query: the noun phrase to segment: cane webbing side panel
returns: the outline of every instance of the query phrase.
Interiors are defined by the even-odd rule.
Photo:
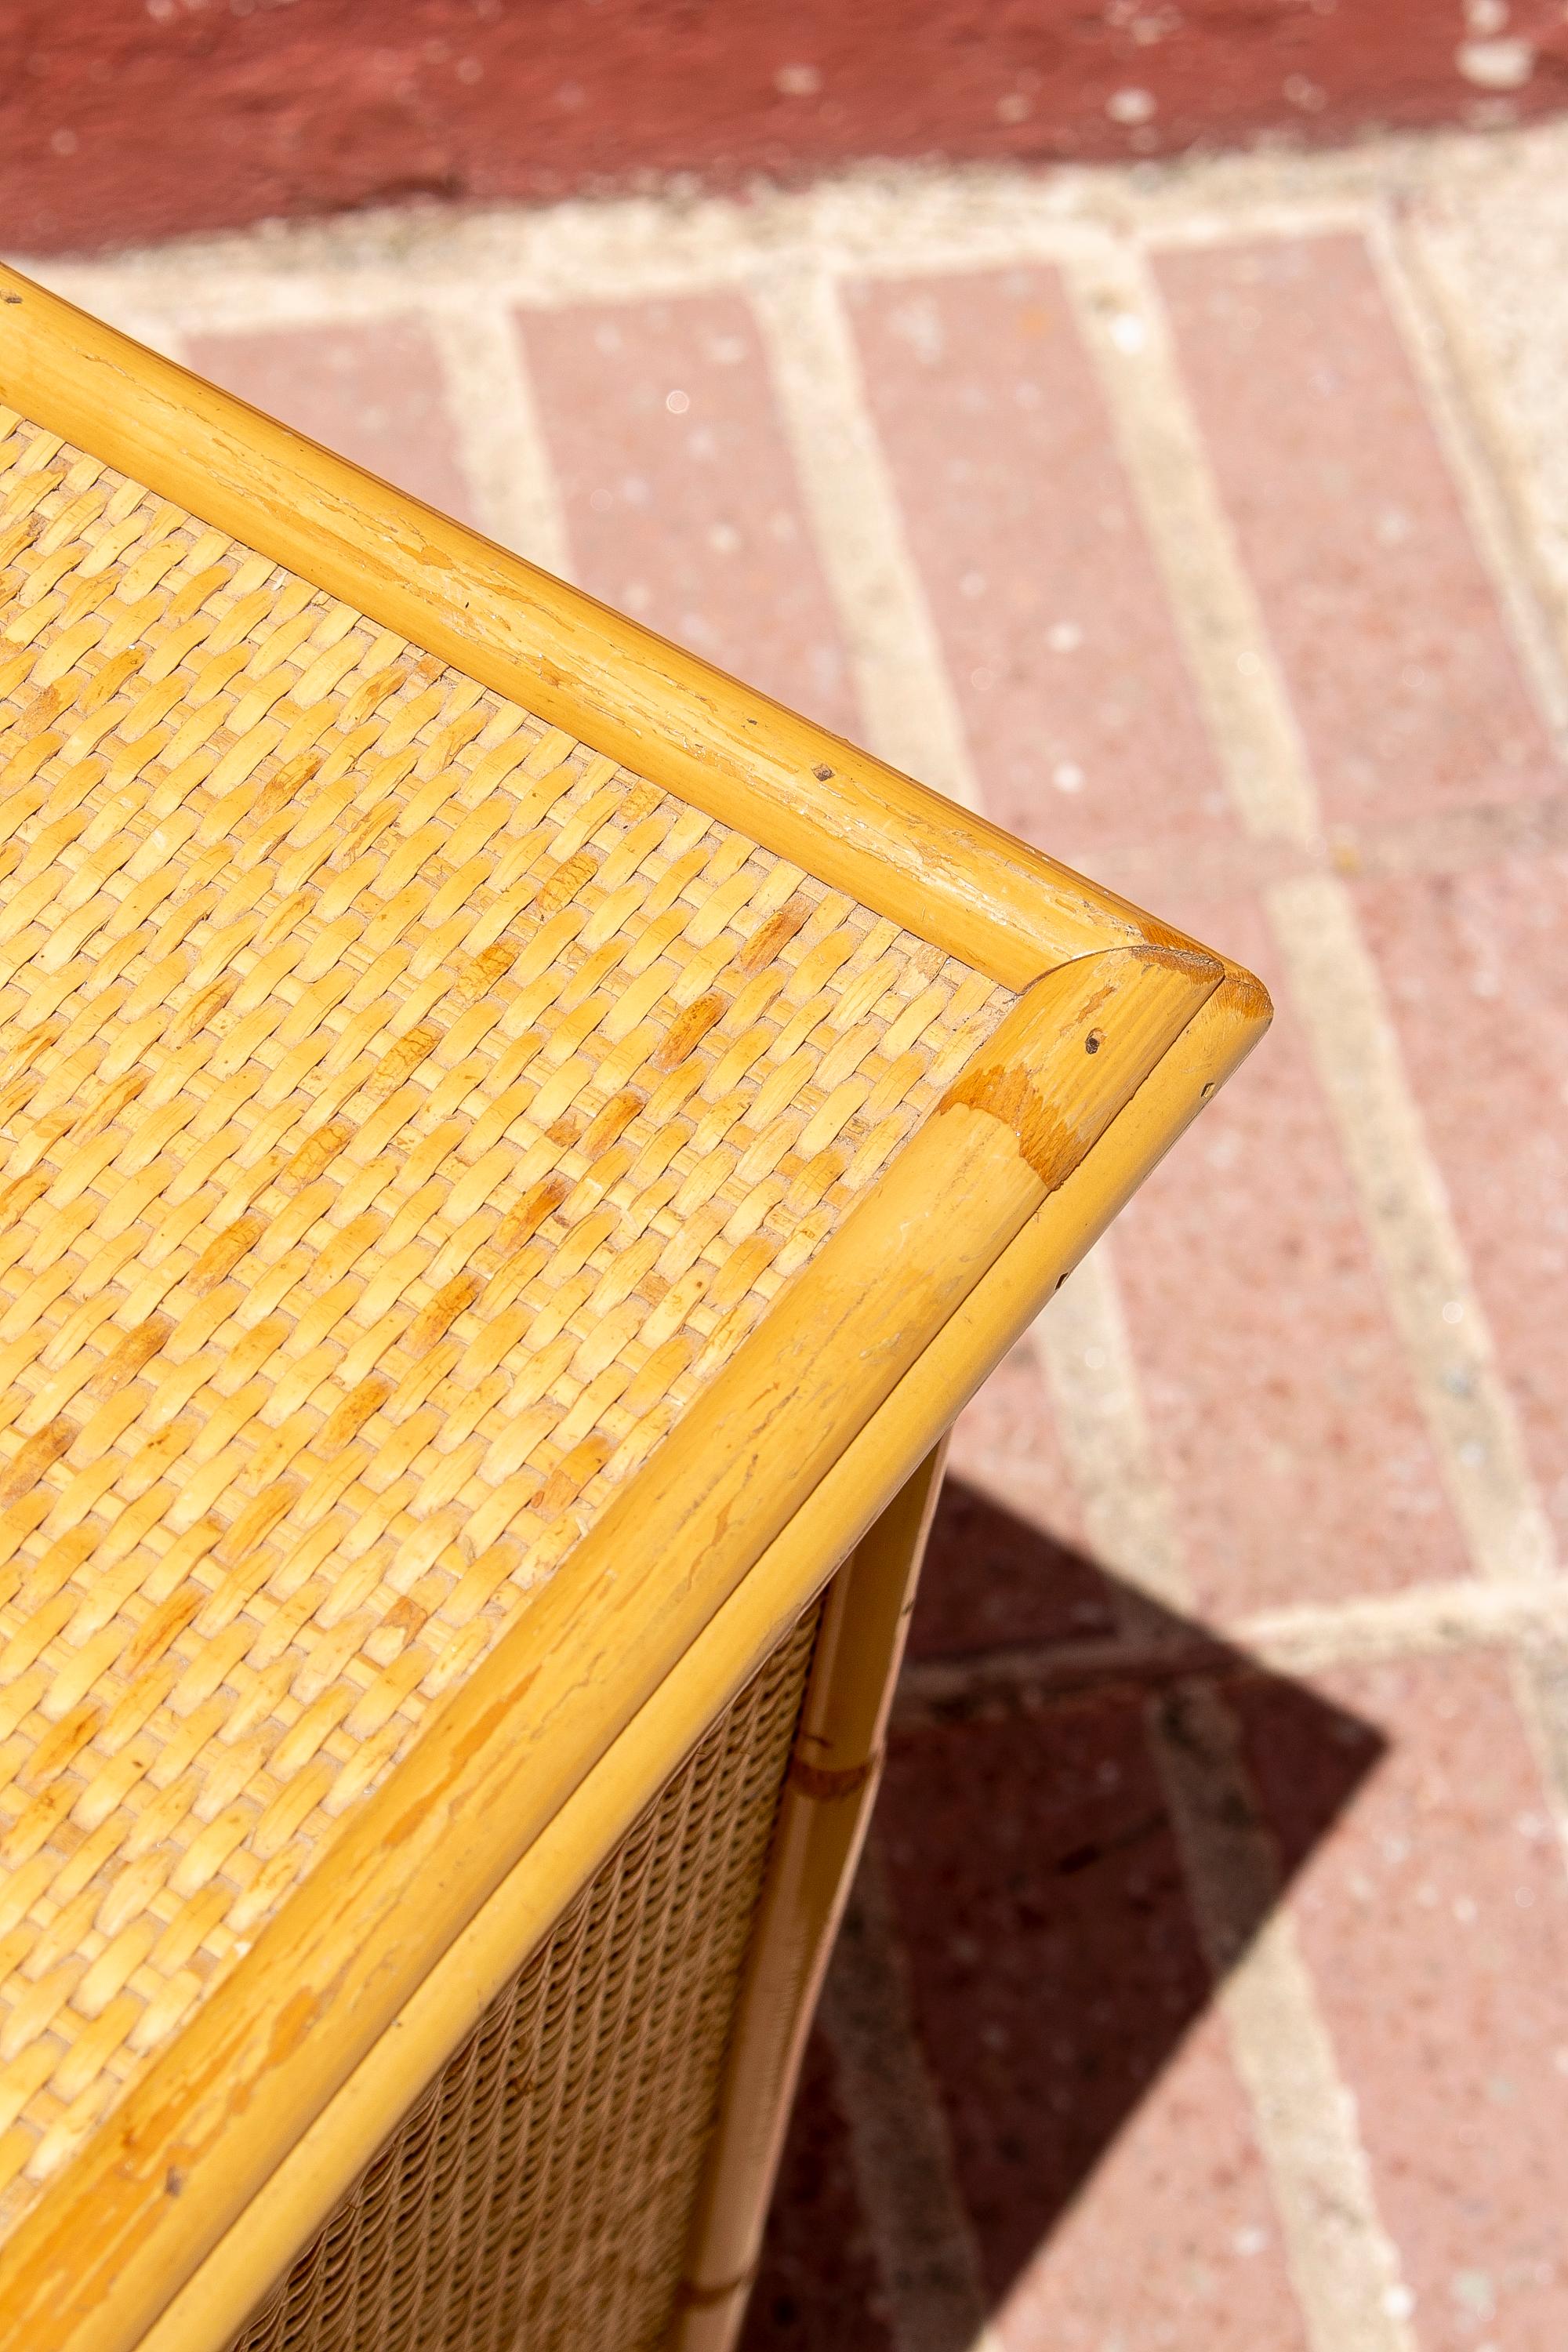
[[[669,2326],[702,2156],[714,2121],[720,2066],[819,1616],[814,1608],[720,1719],[444,2068],[235,2344],[231,2352],[653,2352]]]
[[[0,411],[0,2234],[11,2230],[231,1972],[367,1797],[869,1187],[1012,1001],[1005,990],[24,419]]]

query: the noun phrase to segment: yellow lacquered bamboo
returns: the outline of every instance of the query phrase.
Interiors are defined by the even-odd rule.
[[[1196,1113],[1257,1043],[1268,1021],[1268,999],[1257,983],[1232,976],[1208,999],[1107,1129],[969,1294],[725,1602],[720,1606],[596,1766],[579,1784],[462,1933],[426,1975],[332,2099],[258,2187],[243,2212],[182,2289],[171,2263],[163,2314],[143,2336],[122,2336],[143,2352],[217,2352],[331,2210],[399,2118],[677,1765],[698,1732],[728,1705],[843,1557],[913,1473],[957,1412]],[[760,2168],[746,2188],[759,2210],[769,2186]]]
[[[717,2128],[705,2169],[670,2352],[727,2352],[739,2329],[760,2254],[768,2203],[812,2015],[876,1797],[887,1719],[946,1457],[944,1438],[881,1513],[839,1570],[829,1591],[731,2035]]]

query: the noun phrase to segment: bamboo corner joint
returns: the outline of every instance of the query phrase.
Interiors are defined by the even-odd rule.
[[[1268,1023],[1251,975],[737,683],[0,269],[0,698],[8,790],[0,831],[3,1443],[0,1446],[0,2330],[32,2352],[319,2352],[567,2345],[726,2352],[740,2324],[805,2032],[874,1793],[891,1687],[952,1417]]]

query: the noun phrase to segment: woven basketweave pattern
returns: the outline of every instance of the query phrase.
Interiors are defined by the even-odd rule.
[[[54,437],[0,415],[0,2229],[8,2228],[277,1911],[342,1819],[395,1759],[879,1173],[1011,1001],[1002,990]]]
[[[703,2153],[714,2119],[719,2068],[815,1633],[814,1611],[719,1723],[480,2022],[236,2343],[234,2352],[652,2352],[668,2330]]]

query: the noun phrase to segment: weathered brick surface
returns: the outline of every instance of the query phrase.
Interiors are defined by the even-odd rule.
[[[731,295],[530,314],[520,322],[539,398],[546,442],[557,471],[576,575],[594,593],[843,732],[855,725],[844,656],[767,381],[756,329],[745,303]]]
[[[1163,254],[1157,267],[1210,459],[1289,688],[1328,819],[1352,833],[1395,818],[1528,796],[1550,786],[1555,768],[1542,722],[1531,702],[1426,408],[1362,239],[1315,235]]]
[[[1421,2352],[1473,2352],[1488,2342],[1513,2352],[1552,2352],[1562,2341],[1568,2273],[1560,2220],[1568,2193],[1568,1893],[1556,1827],[1510,1694],[1507,1665],[1484,1655],[1335,1673],[1318,1688],[1376,1725],[1390,1746],[1340,1828],[1321,1835],[1321,1775],[1335,1760],[1300,1729],[1306,1696],[1277,1698],[1266,1720],[1243,1696],[1253,1768],[1288,1855],[1306,1858],[1294,1910],[1331,2032],[1355,2098],[1380,2206],[1405,2259]]]
[[[1368,886],[1358,892],[1363,928],[1377,958],[1404,1050],[1521,1419],[1536,1473],[1564,1551],[1568,1552],[1568,989],[1563,982],[1565,928],[1568,924],[1568,857],[1561,853],[1516,857],[1461,873]]]
[[[1018,1707],[900,1736],[891,1757],[880,1807],[880,1829],[910,1955],[921,2038],[948,2111],[959,2179],[977,2228],[988,2286],[1002,2295],[1089,2179],[1204,2006],[1208,1988],[1165,1801],[1143,1739],[1142,1699],[1123,1692],[1034,1713]]]
[[[1231,1620],[1255,1607],[1339,1599],[1465,1573],[1466,1559],[1365,1229],[1302,1038],[1300,1013],[1278,970],[1267,926],[1256,908],[1228,904],[1214,912],[1213,933],[1269,979],[1278,1013],[1268,1042],[1128,1208],[1115,1243],[1135,1345],[1143,1368],[1152,1431],[1184,1545],[1191,1588],[1206,1610]]]
[[[1084,862],[1113,843],[1208,833],[1226,823],[1226,798],[1176,646],[1173,625],[1110,434],[1106,406],[1055,269],[1022,269],[852,286],[848,291],[870,402],[900,497],[906,531],[938,626],[988,814],[1058,856]]]
[[[1213,2014],[1200,2021],[1172,2057],[1157,2085],[1120,2130],[1080,2196],[1015,2279],[998,2315],[1004,2352],[1098,2352],[1118,2341],[1145,2352],[1307,2352],[1307,2339],[1287,2273],[1278,2221],[1219,2021]]]
[[[1165,1794],[1146,1745],[1142,1696],[1122,1689],[1044,1708],[990,1707],[979,1718],[900,1735],[879,1814],[910,1958],[921,2042],[948,2116],[960,2187],[975,2224],[986,2287],[1005,2319],[1008,2352],[1113,2343],[1301,2345],[1265,2179],[1221,2034],[1196,2030],[1210,1996]]]

